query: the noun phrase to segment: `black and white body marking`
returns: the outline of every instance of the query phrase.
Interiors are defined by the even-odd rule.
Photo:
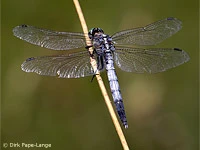
[[[109,35],[104,34],[103,30],[99,28],[94,28],[89,32],[89,36],[93,43],[94,51],[97,55],[97,59],[98,69],[100,70],[104,68],[106,69],[109,83],[112,94],[113,99],[116,107],[117,112],[125,128],[128,128],[128,126],[122,98],[120,90],[119,84],[116,73],[114,65],[113,57],[113,53],[115,50],[115,48],[113,44],[112,39]],[[104,65],[105,63],[105,67]]]

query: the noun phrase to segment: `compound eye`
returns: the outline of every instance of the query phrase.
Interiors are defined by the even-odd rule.
[[[92,39],[92,35],[88,33],[89,38]]]
[[[93,27],[88,33],[89,38],[91,39],[93,35],[94,29]]]
[[[98,32],[104,33],[104,31],[100,28],[98,28]]]

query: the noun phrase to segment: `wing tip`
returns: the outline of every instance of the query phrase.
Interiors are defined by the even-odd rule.
[[[174,17],[167,17],[166,20],[173,21],[180,21],[180,20]]]
[[[170,22],[174,22],[172,23],[177,26],[178,30],[176,31],[179,31],[182,27],[182,21],[174,17],[167,17],[166,20]],[[176,33],[176,32],[175,31],[175,33]]]
[[[21,69],[26,72],[34,72],[29,69],[27,69],[26,64],[27,63],[33,60],[35,60],[35,57],[29,57],[31,58],[27,58],[21,65]]]
[[[26,62],[30,61],[35,60],[35,57],[31,57],[29,58],[28,58],[24,61]]]
[[[13,35],[19,38],[20,38],[19,33],[20,33],[20,29],[25,28],[29,27],[27,26],[29,25],[24,24],[14,27],[12,31],[13,31]]]
[[[183,50],[178,48],[174,48],[173,50],[181,52],[184,58],[184,62],[182,63],[188,62],[190,59],[190,55],[189,57],[188,53]]]
[[[26,24],[22,24],[20,25],[19,25],[13,28],[13,31],[15,31],[20,28],[27,28],[29,26]]]
[[[179,51],[183,52],[182,51],[184,50],[178,48],[174,48],[174,50]]]
[[[170,20],[177,20],[177,18],[172,17],[168,17],[165,19]]]

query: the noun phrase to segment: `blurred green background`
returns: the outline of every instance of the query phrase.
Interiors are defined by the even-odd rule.
[[[122,147],[110,117],[97,83],[95,79],[91,84],[91,77],[76,79],[59,79],[55,77],[40,76],[34,73],[26,73],[21,70],[20,65],[27,58],[34,56],[40,56],[60,53],[57,51],[52,51],[47,49],[32,45],[13,36],[12,29],[16,26],[22,24],[26,24],[48,29],[60,31],[83,32],[72,0],[61,1],[49,0],[1,0],[1,67],[2,86],[1,90],[2,134],[1,142],[12,143],[31,143],[52,144],[50,149],[57,150],[71,149],[76,150],[121,150]],[[101,27],[106,33],[111,35],[116,32],[122,30],[135,27],[144,26],[150,23],[172,16],[180,19],[183,23],[183,27],[181,31],[157,46],[158,47],[177,47],[186,51],[190,56],[192,60],[185,64],[162,73],[154,74],[134,74],[124,72],[117,68],[117,73],[119,80],[129,125],[128,129],[124,131],[130,149],[139,150],[198,150],[198,117],[199,68],[198,64],[199,42],[199,9],[198,0],[168,0],[164,1],[156,0],[103,0],[99,1],[93,0],[80,0],[81,5],[89,28],[96,27]],[[106,73],[101,74],[110,93],[109,87],[107,81]],[[6,149],[18,149],[20,148],[8,148]]]

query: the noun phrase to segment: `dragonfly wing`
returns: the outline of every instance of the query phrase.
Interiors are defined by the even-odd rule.
[[[118,67],[124,71],[128,72],[143,73],[145,72],[150,73],[156,73],[165,71],[169,69],[180,65],[186,62],[190,59],[188,54],[184,51],[176,48],[154,48],[150,49],[134,48],[116,48],[115,55],[114,54],[115,62]]]
[[[174,34],[181,29],[182,25],[181,26],[182,22],[181,21],[175,18],[166,18],[166,19],[155,22],[144,27],[137,28],[126,30],[116,33],[112,36],[114,42],[115,40],[116,44],[118,44],[125,45],[123,44],[138,45],[155,45],[161,42]]]
[[[26,72],[34,72],[41,75],[54,76],[58,76],[61,78],[78,78],[93,75],[94,73],[92,68],[90,64],[90,60],[88,51],[84,51],[84,52],[75,53],[67,55],[53,56],[48,56],[36,57],[28,58],[21,66],[22,70]]]
[[[85,42],[85,38],[83,33],[79,33],[61,32],[53,31],[45,29],[35,27],[27,25],[20,25],[22,26],[18,26],[13,29],[13,32],[15,36],[32,44],[33,44],[50,49],[57,50],[66,50],[78,48],[85,46],[86,46]]]

